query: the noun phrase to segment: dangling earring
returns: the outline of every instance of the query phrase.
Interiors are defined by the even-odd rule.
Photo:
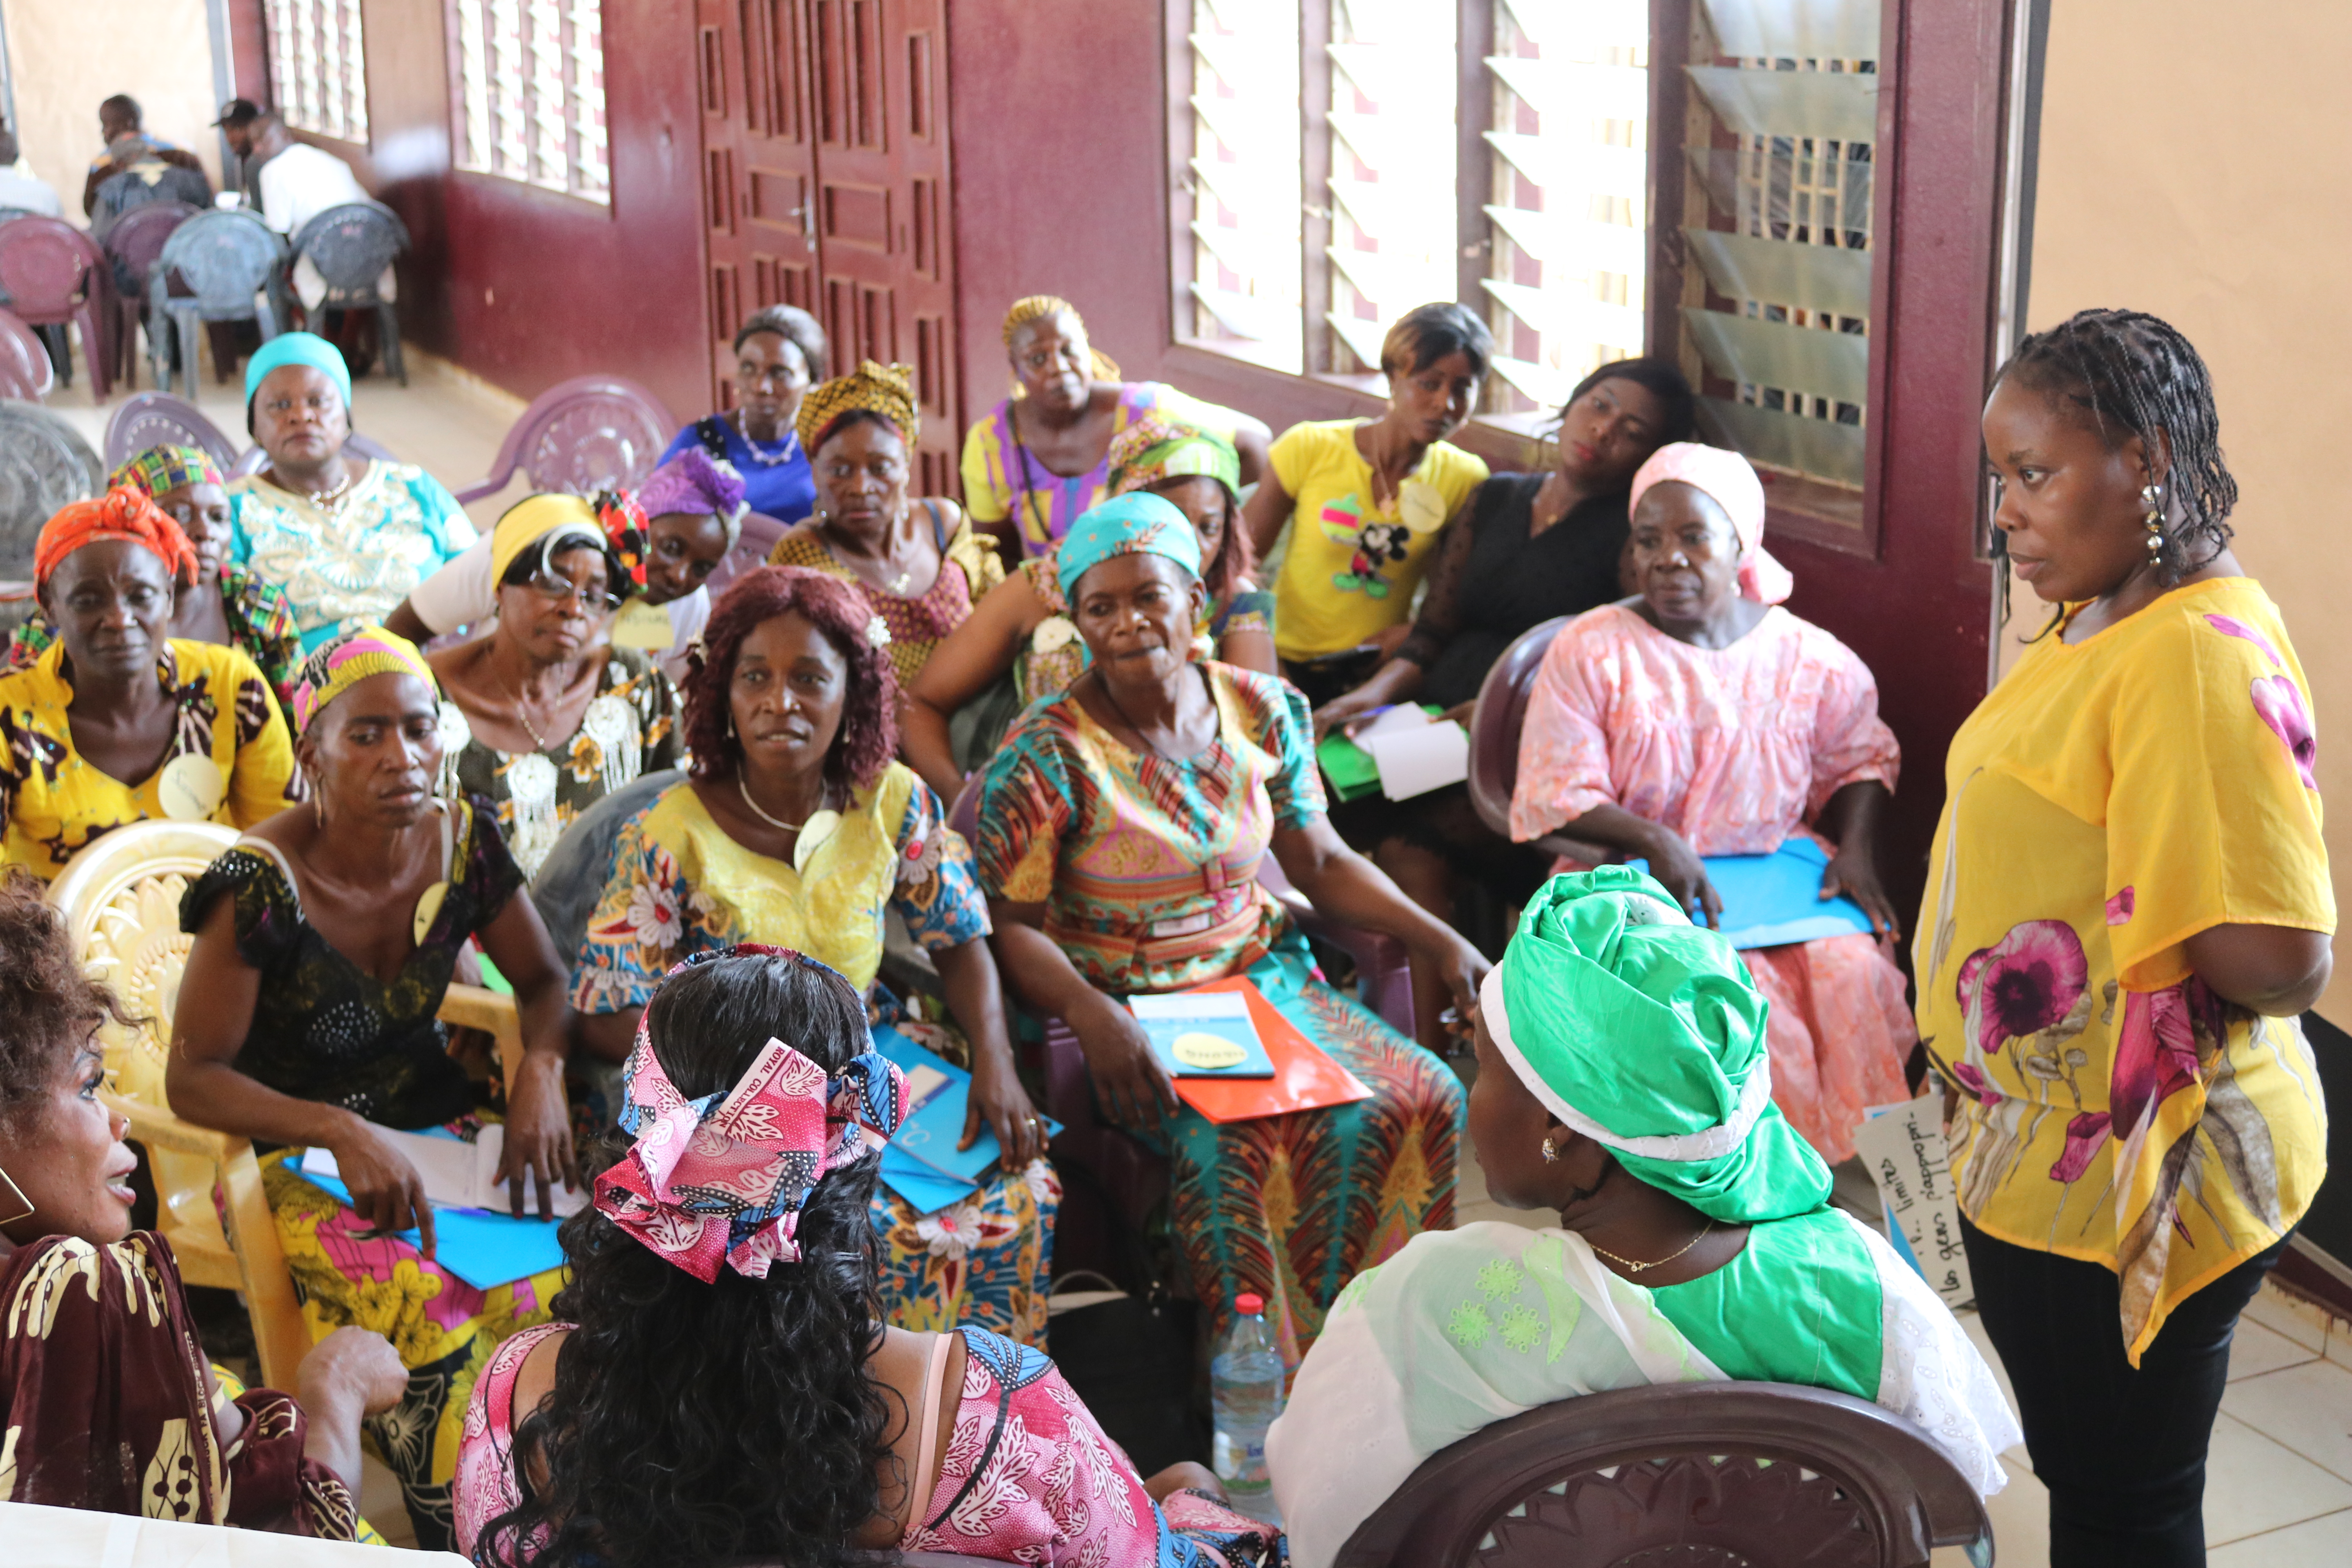
[[[35,1211],[35,1206],[4,1168],[0,1168],[0,1186],[5,1186],[7,1195],[13,1199],[19,1211],[0,1217],[0,1226],[13,1224],[30,1216]]]
[[[1557,1163],[1559,1157],[1559,1153],[1553,1137],[1548,1136],[1543,1140],[1540,1149],[1541,1156],[1547,1163]]]
[[[2142,489],[2141,499],[2147,509],[2145,522],[2147,531],[2147,547],[2151,563],[2158,559],[2164,547],[2162,497],[2159,487],[2152,482]]]

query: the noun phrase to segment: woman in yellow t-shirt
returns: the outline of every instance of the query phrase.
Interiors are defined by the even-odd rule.
[[[2296,1018],[2325,989],[2336,917],[2312,765],[2315,743],[2303,673],[2276,607],[2229,550],[2236,483],[2223,465],[2206,366],[2177,331],[2147,314],[2099,310],[2026,340],[1995,383],[1981,430],[2002,494],[1994,521],[2021,577],[2060,611],[1956,735],[1915,952],[1920,1033],[1945,1086],[1967,1251],[1985,1326],[2012,1378],[2035,1473],[2051,1492],[2052,1563],[2202,1563],[2204,1456],[2226,1378],[2231,1330],[2325,1175],[2325,1111],[2313,1058]]]
[[[1360,684],[1410,629],[1412,603],[1440,530],[1488,475],[1486,463],[1446,440],[1466,422],[1493,356],[1492,335],[1477,315],[1457,303],[1432,303],[1413,309],[1390,328],[1382,345],[1381,368],[1389,384],[1390,408],[1378,419],[1311,422],[1291,427],[1270,448],[1270,473],[1248,503],[1244,516],[1261,560],[1268,557],[1286,521],[1297,519],[1276,586],[1276,646],[1286,675],[1318,707]]]

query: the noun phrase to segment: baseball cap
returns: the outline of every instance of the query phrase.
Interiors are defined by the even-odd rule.
[[[259,118],[266,111],[251,100],[242,98],[234,98],[222,106],[220,116],[213,124],[216,127],[242,127]]]

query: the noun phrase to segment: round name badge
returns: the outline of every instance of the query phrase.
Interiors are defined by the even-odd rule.
[[[436,921],[448,892],[450,884],[446,880],[438,880],[427,887],[420,896],[413,918],[413,940],[418,945],[422,945]]]
[[[1074,623],[1067,616],[1053,616],[1041,622],[1032,635],[1032,649],[1041,654],[1052,654],[1077,640],[1078,634]]]
[[[1216,1070],[1238,1066],[1247,1058],[1247,1052],[1241,1045],[1224,1037],[1202,1032],[1190,1032],[1177,1037],[1171,1046],[1171,1053],[1179,1065],[1198,1070]]]
[[[158,784],[158,800],[166,817],[179,821],[200,821],[209,818],[226,798],[226,782],[220,766],[207,754],[185,754],[174,759],[163,768]]]
[[[1435,486],[1421,479],[1408,479],[1402,486],[1399,494],[1400,517],[1410,531],[1416,534],[1427,533],[1440,528],[1446,520],[1444,498]]]
[[[803,871],[809,861],[827,839],[839,828],[842,819],[839,812],[827,808],[814,813],[807,819],[797,838],[793,850],[793,868],[796,873]]]

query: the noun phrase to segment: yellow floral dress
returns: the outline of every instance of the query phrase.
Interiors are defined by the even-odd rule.
[[[1939,1072],[1961,1095],[1949,1135],[1962,1211],[1990,1237],[2107,1267],[2120,1276],[2122,1337],[2133,1365],[2184,1298],[2278,1240],[2303,1215],[2325,1173],[2326,1112],[2312,1056],[2296,1019],[2263,1017],[2218,998],[2189,969],[2182,943],[2212,926],[2234,922],[2332,931],[2336,921],[2312,765],[2315,743],[2303,673],[2274,605],[2252,579],[2228,578],[2187,586],[2074,646],[2054,633],[2036,643],[1955,735],[1915,954],[1920,1033]]]

